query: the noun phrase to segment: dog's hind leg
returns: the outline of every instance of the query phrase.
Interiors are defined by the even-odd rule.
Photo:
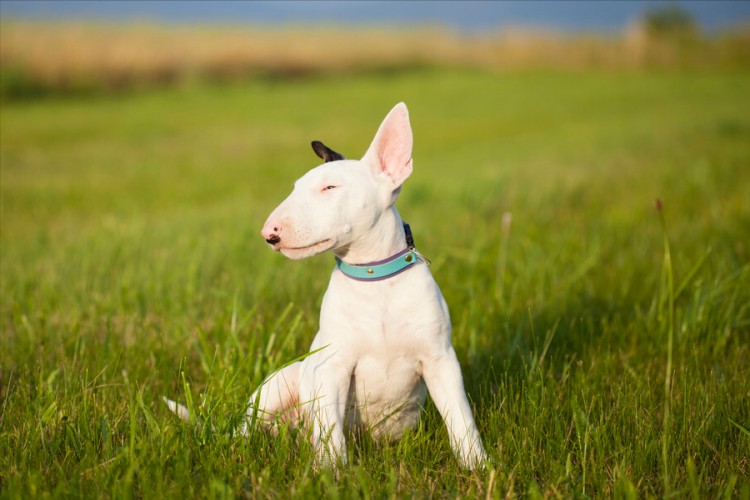
[[[254,422],[259,421],[265,428],[271,428],[278,418],[285,421],[290,420],[294,425],[299,418],[301,411],[299,407],[299,389],[301,366],[301,362],[296,362],[272,374],[259,386],[250,398],[245,418],[239,433],[246,436]]]

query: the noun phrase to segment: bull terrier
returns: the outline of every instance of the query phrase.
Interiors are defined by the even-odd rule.
[[[292,259],[302,259],[331,250],[336,263],[321,305],[319,330],[306,357],[283,368],[268,377],[251,397],[241,431],[246,434],[254,421],[270,429],[280,420],[308,428],[319,467],[347,463],[346,430],[366,429],[376,438],[394,440],[416,424],[428,391],[445,423],[453,452],[464,468],[476,469],[487,460],[463,385],[461,369],[451,342],[451,325],[447,305],[428,267],[428,261],[415,248],[409,226],[403,222],[394,204],[403,184],[412,172],[412,133],[407,106],[400,102],[386,115],[365,155],[359,160],[348,160],[319,141],[313,141],[313,149],[325,162],[297,180],[291,193],[269,216],[260,233],[272,249]],[[168,400],[169,407],[183,418],[187,418],[186,408]]]

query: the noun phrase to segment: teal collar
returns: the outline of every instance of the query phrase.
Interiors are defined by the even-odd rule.
[[[404,223],[404,227],[406,238],[407,248],[392,256],[384,260],[374,262],[365,264],[347,264],[337,257],[335,259],[337,268],[346,275],[354,280],[363,281],[378,281],[390,278],[404,271],[421,260],[429,264],[429,261],[420,255],[415,248],[410,228],[408,224]]]

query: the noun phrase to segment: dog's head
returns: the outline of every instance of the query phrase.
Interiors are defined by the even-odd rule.
[[[412,172],[412,146],[413,140],[407,106],[400,102],[387,115],[380,126],[368,150],[360,160],[348,160],[318,141],[313,141],[313,150],[326,162],[310,171],[295,182],[294,190],[270,215],[261,232],[262,236],[274,249],[293,259],[305,258],[328,250],[346,247],[373,228],[382,213],[393,205],[404,181]]]

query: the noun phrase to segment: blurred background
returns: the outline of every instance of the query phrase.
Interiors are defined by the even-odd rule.
[[[166,86],[197,81],[228,81],[259,77],[294,77],[332,73],[347,74],[427,67],[479,68],[494,71],[525,69],[571,69],[722,68],[744,66],[750,61],[750,2],[714,1],[676,2],[630,1],[616,2],[552,1],[528,2],[353,2],[319,1],[260,2],[223,1],[209,2],[175,1],[26,1],[4,0],[0,6],[2,29],[0,33],[0,94],[4,100],[50,94],[125,90],[145,86]]]

